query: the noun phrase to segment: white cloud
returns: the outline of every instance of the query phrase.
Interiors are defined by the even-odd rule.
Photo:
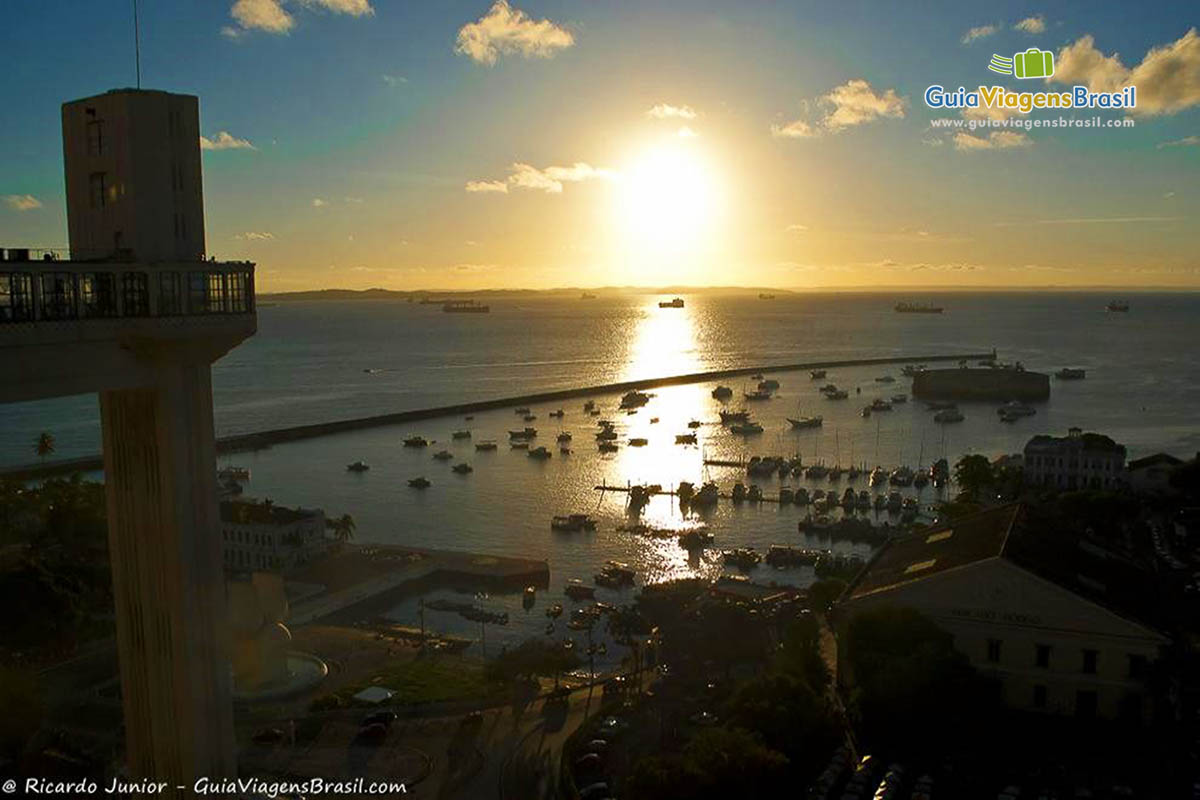
[[[233,238],[240,241],[270,241],[275,239],[274,235],[269,232],[263,232],[247,231],[247,232],[236,234]]]
[[[230,38],[239,38],[249,31],[260,31],[279,35],[288,34],[295,26],[295,17],[284,7],[287,3],[292,2],[308,10],[320,10],[357,17],[374,15],[374,10],[368,0],[235,0],[229,13],[237,26],[226,26],[221,29],[222,34]]]
[[[1194,135],[1190,135],[1180,139],[1163,142],[1157,145],[1158,149],[1173,147],[1188,146],[1200,146],[1200,136]]]
[[[491,181],[483,180],[485,181],[468,181],[465,186],[466,191],[472,193],[508,193],[508,185],[506,182],[497,180]]]
[[[833,110],[825,117],[823,123],[826,128],[835,132],[844,128],[872,121],[881,117],[903,118],[905,114],[905,103],[892,88],[877,94],[866,80],[854,79],[841,86],[836,87],[823,97],[822,101],[833,106]]]
[[[40,208],[44,205],[37,198],[29,194],[21,195],[4,195],[2,199],[5,204],[11,209],[20,212],[24,212]]]
[[[999,26],[994,24],[989,24],[970,28],[961,39],[961,44],[969,44],[979,39],[985,38],[994,34],[999,30]]]
[[[844,84],[836,87],[818,99],[819,103],[825,110],[825,116],[815,125],[801,118],[782,125],[775,124],[771,128],[772,135],[778,138],[812,138],[824,132],[837,133],[845,129],[882,118],[904,118],[906,101],[895,93],[894,88],[877,93],[865,79],[853,79]]]
[[[791,224],[786,227],[786,231],[795,232],[804,232],[809,230],[809,227],[807,225],[799,224]]]
[[[771,135],[777,138],[808,138],[818,136],[820,132],[807,122],[801,119],[798,119],[782,125],[775,124],[771,126]]]
[[[522,162],[515,162],[510,167],[510,173],[505,180],[479,180],[469,181],[464,188],[469,192],[485,192],[508,193],[510,187],[535,190],[556,194],[563,192],[563,183],[573,183],[596,179],[610,180],[617,177],[616,171],[605,168],[595,167],[583,162],[577,162],[569,166],[551,166],[541,169]]]
[[[526,58],[551,58],[560,51],[575,44],[573,33],[547,19],[534,20],[521,10],[513,8],[506,0],[496,0],[489,11],[477,21],[465,25],[458,31],[455,51],[483,64],[492,65],[500,55],[516,54]]]
[[[956,133],[953,138],[955,149],[966,152],[1017,148],[1029,146],[1033,143],[1025,133],[1012,131],[993,131],[986,137],[977,136],[963,132]]]
[[[688,126],[682,126],[676,131],[676,135],[681,138],[695,138],[700,135],[695,130]]]
[[[1038,15],[1025,18],[1016,23],[1013,27],[1017,30],[1034,35],[1043,33],[1046,29],[1046,24],[1043,16]]]
[[[324,207],[328,205],[327,201],[321,198],[312,198],[311,203],[312,207],[317,208]]]
[[[246,149],[257,150],[249,140],[236,137],[225,131],[219,131],[214,137],[210,138],[203,136],[200,137],[200,146],[202,150],[214,150]]]
[[[675,118],[689,120],[693,120],[697,117],[697,113],[690,107],[686,105],[678,106],[664,103],[660,103],[655,105],[647,112],[647,116],[654,119],[670,119]]]
[[[1190,28],[1179,40],[1151,48],[1139,64],[1131,69],[1122,64],[1119,54],[1106,55],[1097,49],[1091,35],[1084,36],[1059,51],[1054,76],[1050,79],[1055,82],[1086,85],[1091,91],[1116,91],[1131,85],[1137,86],[1137,106],[1129,113],[1142,114],[1172,114],[1200,104],[1200,36],[1195,28]]]
[[[394,87],[401,84],[408,83],[408,79],[403,76],[384,74],[380,76],[382,80],[388,87]]]

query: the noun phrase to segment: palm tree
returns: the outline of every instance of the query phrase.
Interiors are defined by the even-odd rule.
[[[356,528],[356,524],[353,517],[347,513],[338,518],[327,520],[326,524],[334,533],[335,538],[339,544],[344,544],[352,539]]]
[[[35,440],[33,447],[34,451],[40,459],[44,459],[55,452],[55,439],[53,435],[47,431],[43,431]]]

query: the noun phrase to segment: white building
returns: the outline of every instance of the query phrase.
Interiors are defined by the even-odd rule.
[[[320,509],[286,508],[251,500],[221,501],[220,508],[223,561],[227,571],[287,571],[328,551],[330,542],[325,533],[326,528],[325,513]]]
[[[1039,434],[1028,441],[1024,449],[1024,474],[1027,485],[1065,490],[1086,489],[1116,489],[1124,484],[1126,448],[1105,435],[1084,432],[1078,428],[1071,428],[1065,438]]]
[[[999,679],[1007,706],[1019,709],[1053,714],[1145,720],[1151,711],[1145,679],[1149,665],[1156,660],[1169,638],[1143,620],[1150,593],[1143,590],[1142,576],[1115,556],[1069,538],[1023,528],[1021,506],[1010,505],[975,514],[944,527],[895,539],[883,546],[845,591],[834,612],[841,633],[857,612],[887,604],[918,610],[954,637],[955,646],[980,673]],[[843,684],[853,683],[853,675],[839,674]]]

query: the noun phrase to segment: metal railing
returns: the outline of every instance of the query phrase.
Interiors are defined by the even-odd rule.
[[[0,324],[13,324],[77,320],[254,314],[254,265],[249,262],[229,262],[205,261],[161,263],[148,269],[146,264],[52,259],[16,261],[6,258],[0,265]]]

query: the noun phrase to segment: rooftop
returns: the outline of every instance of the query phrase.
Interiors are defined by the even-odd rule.
[[[1130,470],[1135,470],[1151,466],[1159,465],[1178,466],[1184,463],[1182,459],[1166,453],[1157,453],[1144,457],[1129,461],[1126,467]]]
[[[1125,453],[1125,447],[1106,435],[1095,433],[1084,433],[1080,432],[1061,437],[1057,437],[1045,434],[1034,435],[1027,443],[1025,448],[1047,446],[1065,447],[1078,450],[1101,451]]]
[[[1158,616],[1158,590],[1151,576],[1126,558],[1078,535],[1029,525],[1029,512],[1019,503],[989,509],[945,525],[894,539],[883,546],[845,591],[841,600],[852,600],[891,591],[941,573],[1000,557],[1023,569],[1126,618],[1153,627]]]
[[[319,511],[299,508],[293,509],[263,502],[243,501],[222,501],[220,505],[221,521],[242,524],[267,524],[286,525],[299,521],[309,519],[322,512]]]

